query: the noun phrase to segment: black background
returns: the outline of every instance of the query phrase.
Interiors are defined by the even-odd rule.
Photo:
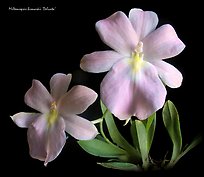
[[[30,111],[31,109],[26,106],[23,99],[25,93],[31,86],[32,79],[38,79],[49,89],[49,78],[57,72],[73,74],[73,79],[71,85],[81,84],[89,87],[99,93],[99,85],[105,74],[92,74],[81,71],[79,64],[80,60],[84,54],[99,50],[104,50],[108,48],[103,44],[95,30],[95,23],[99,20],[107,17],[119,10],[128,14],[131,8],[139,8],[156,12],[159,18],[159,26],[163,24],[170,23],[175,29],[179,37],[187,46],[182,53],[168,61],[178,68],[182,73],[184,78],[182,86],[177,89],[171,89],[167,88],[168,92],[167,98],[173,101],[179,111],[184,144],[189,143],[198,133],[202,133],[203,121],[202,85],[203,78],[202,63],[202,23],[200,5],[195,1],[179,1],[172,0],[168,1],[158,0],[110,0],[96,1],[90,0],[82,1],[72,1],[63,2],[46,0],[36,1],[26,0],[22,1],[10,0],[7,9],[7,15],[5,35],[6,39],[2,67],[2,100],[3,106],[1,111],[3,122],[1,128],[3,140],[1,144],[3,161],[3,170],[9,168],[6,170],[7,176],[14,172],[16,176],[66,176],[77,176],[81,175],[100,176],[189,176],[193,175],[198,176],[203,176],[203,146],[202,144],[191,151],[181,159],[174,169],[165,171],[142,173],[123,172],[118,170],[106,169],[95,164],[102,159],[91,156],[81,149],[73,138],[69,138],[60,155],[54,161],[49,163],[47,167],[43,167],[43,162],[33,159],[29,155],[26,133],[28,129],[20,129],[13,123],[9,116],[21,111]],[[170,147],[171,144],[167,134],[162,124],[162,119],[158,116],[157,120],[158,124],[151,153],[154,158],[161,158]],[[98,98],[97,102],[88,109],[84,116],[92,120],[101,115]],[[54,7],[55,11],[15,11],[9,10],[9,7],[40,7]]]

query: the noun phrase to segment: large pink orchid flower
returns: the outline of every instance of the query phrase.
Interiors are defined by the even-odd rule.
[[[110,111],[117,117],[122,120],[135,116],[139,119],[145,119],[164,105],[166,94],[165,84],[173,89],[180,86],[182,82],[182,74],[173,66],[162,60],[178,55],[185,47],[182,41],[178,37],[172,25],[166,24],[155,30],[158,23],[158,19],[157,14],[151,11],[144,11],[140,9],[131,9],[129,13],[129,19],[124,13],[119,11],[107,18],[96,23],[96,28],[103,42],[114,50],[100,51],[94,52],[90,54],[84,55],[81,61],[80,67],[85,71],[96,73],[109,71],[101,83],[101,99]]]
[[[53,160],[58,156],[66,142],[66,136],[65,131],[71,135],[75,138],[81,140],[87,140],[95,138],[98,132],[95,126],[89,121],[77,115],[83,112],[95,101],[97,97],[97,93],[90,89],[84,86],[79,85],[73,87],[67,92],[71,79],[71,74],[66,75],[60,73],[53,75],[50,81],[51,95],[48,91],[42,84],[39,80],[33,80],[32,86],[25,95],[25,103],[32,108],[40,112],[41,113],[29,113],[21,112],[11,116],[12,120],[20,127],[29,129],[27,134],[31,157],[44,161],[44,165]]]

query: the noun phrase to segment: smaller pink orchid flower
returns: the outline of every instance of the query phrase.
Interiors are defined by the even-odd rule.
[[[65,131],[71,135],[75,138],[79,140],[87,140],[95,138],[98,132],[94,124],[87,120],[77,115],[83,112],[95,101],[97,97],[97,93],[90,89],[84,86],[79,85],[73,87],[67,92],[69,85],[71,81],[71,74],[66,75],[64,74],[58,73],[53,75],[50,82],[51,93],[43,86],[41,82],[37,80],[33,80],[32,86],[25,95],[25,103],[32,108],[40,112],[41,113],[31,113],[21,112],[11,116],[12,120],[21,128],[28,128],[27,134],[31,157],[35,158],[39,160],[44,161],[44,165],[53,160],[58,156],[66,142],[66,136]]]
[[[158,19],[157,14],[151,11],[144,11],[136,8],[129,11],[129,19],[123,12],[119,11],[107,18],[99,21],[96,24],[96,29],[103,42],[114,50],[99,51],[84,55],[81,61],[80,67],[85,71],[96,73],[109,71],[101,83],[101,98],[103,102],[112,113],[121,120],[129,119],[131,116],[135,116],[139,119],[145,119],[162,107],[164,104],[166,96],[166,89],[164,84],[172,88],[175,88],[180,86],[182,82],[182,74],[173,66],[163,60],[177,55],[186,47],[178,37],[173,27],[168,24],[163,25],[157,29],[155,29],[158,23]]]

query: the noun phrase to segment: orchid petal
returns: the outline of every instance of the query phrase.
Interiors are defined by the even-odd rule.
[[[151,11],[142,11],[144,10],[133,8],[135,9],[131,9],[129,13],[129,18],[136,33],[140,39],[138,40],[141,40],[154,30],[155,30],[156,27],[158,23],[158,19],[157,14]]]
[[[97,129],[94,125],[94,124],[87,120],[79,116],[75,115],[68,115],[65,117],[63,117],[65,122],[66,128],[66,132],[73,136],[75,138],[79,140],[89,140],[95,138],[98,133]]]
[[[40,112],[45,113],[49,111],[50,105],[52,101],[53,100],[51,96],[47,90],[42,84],[41,82],[37,80],[33,80],[32,85],[32,87],[26,92],[25,97],[24,99],[26,104],[32,108],[39,111]]]
[[[98,32],[103,42],[116,51],[121,54],[127,56],[129,56],[131,53],[135,48],[138,42],[138,37],[135,32],[129,20],[125,14],[123,12],[119,11],[109,17],[103,20],[98,21],[96,24],[96,29]]]
[[[183,77],[180,71],[177,69],[172,65],[166,62],[162,61],[152,61],[154,62],[150,62],[156,67],[160,77],[164,83],[168,86],[172,88],[176,88],[181,86],[183,78]]]
[[[32,122],[36,120],[36,118],[40,116],[42,114],[38,113],[32,113],[20,112],[18,113],[14,114],[16,115],[11,116],[12,120],[14,121],[16,125],[22,128],[28,128],[32,123]]]
[[[50,84],[51,94],[56,101],[63,95],[67,92],[69,85],[70,84],[72,75],[70,74],[66,75],[61,73],[56,73],[58,74],[53,75],[50,81]]]
[[[103,102],[112,113],[117,117],[122,120],[127,119],[132,116],[136,116],[139,119],[145,119],[153,113],[162,107],[165,101],[166,94],[166,90],[163,84],[159,78],[156,70],[154,66],[148,62],[142,61],[144,62],[139,71],[135,72],[130,64],[132,59],[126,59],[128,60],[123,60],[114,65],[107,75],[106,75],[101,84],[101,98]]]
[[[44,164],[46,166],[48,162],[52,161],[53,160],[58,156],[62,149],[66,141],[65,129],[65,125],[63,119],[59,118],[59,120],[53,125],[49,127],[47,121],[46,116],[47,115],[43,114],[34,122],[31,125],[28,129],[28,140],[30,151],[30,156],[34,158],[43,161],[45,161]]]
[[[185,47],[184,43],[179,39],[174,29],[171,25],[167,24],[160,27],[154,31],[146,37],[142,41],[144,45],[143,46],[144,56],[145,60],[146,60],[150,61],[155,59],[159,60],[173,57],[177,55],[181,52],[182,52]]]
[[[92,52],[94,53],[84,55],[80,63],[80,67],[85,71],[96,73],[104,72],[109,71],[112,66],[119,60],[124,57],[120,55],[120,54],[114,51],[100,51],[96,52]]]
[[[47,154],[46,150],[47,138],[47,123],[46,116],[45,114],[41,114],[41,116],[40,116],[29,126],[27,134],[28,138],[28,141],[30,152],[31,157],[39,160],[44,161],[46,158]]]
[[[58,118],[60,119],[50,128],[49,133],[47,144],[47,156],[45,160],[44,165],[46,166],[48,162],[53,161],[60,153],[66,142],[65,125],[65,123],[63,119],[62,118]]]
[[[87,87],[79,85],[77,86],[75,86],[70,90],[65,95],[60,101],[59,105],[58,106],[59,111],[63,116],[71,113],[72,114],[79,114],[83,112],[95,101],[97,97],[97,93],[91,89]]]

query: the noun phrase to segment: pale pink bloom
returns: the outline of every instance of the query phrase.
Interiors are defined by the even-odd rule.
[[[12,120],[21,128],[28,128],[27,134],[31,157],[44,161],[44,165],[53,160],[58,156],[66,142],[66,136],[65,131],[72,136],[77,139],[82,140],[87,140],[95,138],[98,132],[95,126],[89,121],[77,115],[83,112],[95,101],[97,97],[97,93],[90,89],[84,86],[79,85],[73,87],[67,92],[71,79],[71,74],[66,75],[59,73],[53,75],[50,81],[50,94],[48,91],[42,84],[39,80],[33,80],[32,86],[25,95],[25,103],[32,108],[40,112],[41,113],[31,113],[21,112],[11,116]]]
[[[140,9],[131,9],[129,13],[129,19],[124,13],[119,11],[107,18],[96,23],[96,28],[103,42],[114,50],[100,51],[94,52],[90,54],[84,55],[81,61],[80,67],[85,71],[96,73],[109,71],[101,83],[101,98],[104,103],[113,114],[120,119],[123,120],[130,118],[131,116],[135,116],[139,119],[145,119],[163,106],[166,96],[166,89],[164,84],[172,88],[175,88],[180,86],[182,82],[182,74],[173,66],[162,60],[178,55],[185,47],[182,41],[178,37],[172,25],[166,24],[155,30],[158,23],[158,19],[157,14],[151,11],[144,11]]]

